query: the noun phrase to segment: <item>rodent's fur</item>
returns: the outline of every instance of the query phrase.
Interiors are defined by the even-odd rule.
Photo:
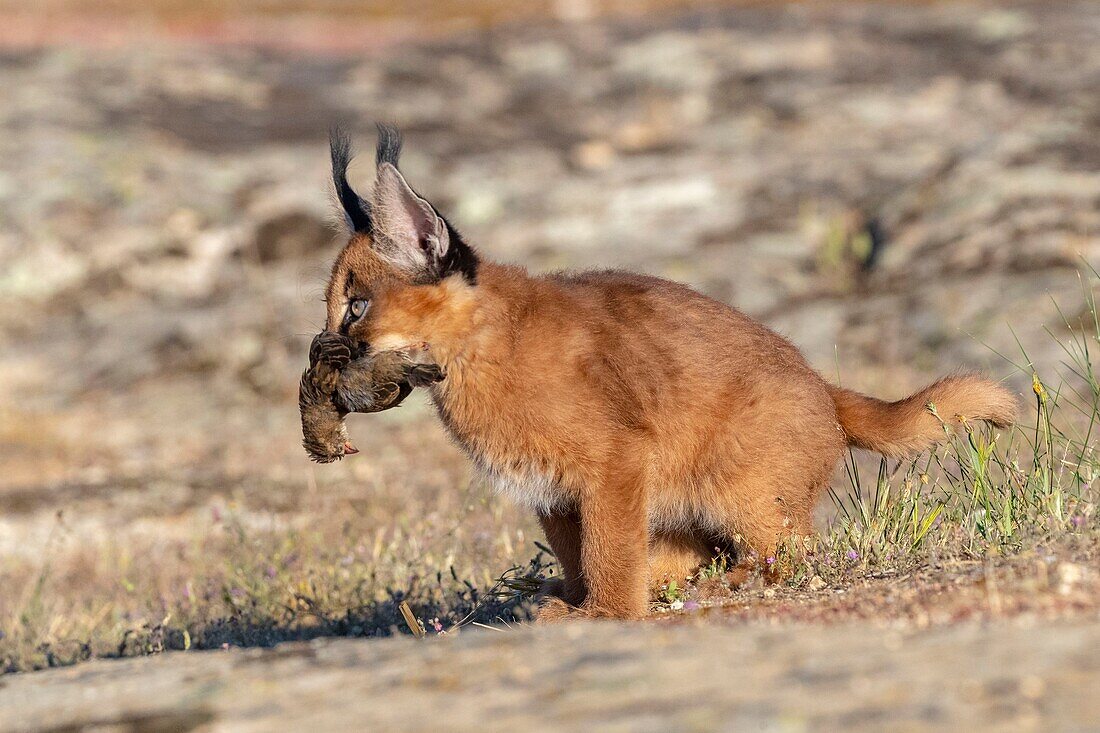
[[[354,451],[347,432],[345,419],[348,414],[377,412],[395,407],[409,394],[414,386],[425,386],[442,378],[442,373],[438,366],[429,360],[426,348],[421,346],[378,353],[367,352],[359,353],[347,339],[331,332],[324,332],[316,336],[311,346],[310,365],[302,374],[299,389],[299,404],[303,435],[303,446],[312,460],[319,463],[331,463]]]

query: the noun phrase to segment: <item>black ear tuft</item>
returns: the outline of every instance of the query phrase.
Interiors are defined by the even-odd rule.
[[[396,127],[381,123],[377,123],[378,141],[376,155],[376,166],[385,163],[389,163],[397,168],[403,142],[400,131]]]
[[[330,146],[333,180],[338,198],[350,228],[356,232],[367,233],[373,229],[368,205],[351,187],[347,180],[347,170],[352,158],[351,143],[349,135],[341,128],[334,126],[330,131]]]

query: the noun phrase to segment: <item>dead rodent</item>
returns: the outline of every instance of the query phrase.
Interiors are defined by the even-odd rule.
[[[377,412],[397,406],[416,386],[426,386],[443,378],[443,371],[432,361],[426,344],[417,344],[404,349],[374,353],[362,349],[338,334],[323,332],[314,339],[310,349],[310,366],[304,371],[300,382],[299,401],[303,433],[303,445],[311,459],[319,463],[329,463],[358,452],[349,442],[345,421],[347,414]]]

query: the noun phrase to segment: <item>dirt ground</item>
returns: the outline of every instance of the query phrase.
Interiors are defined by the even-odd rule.
[[[227,532],[226,515],[254,534],[361,531],[349,563],[393,560],[485,583],[535,553],[536,523],[476,482],[421,396],[390,413],[352,418],[351,433],[362,454],[334,466],[314,467],[301,451],[295,390],[309,340],[322,321],[321,285],[337,246],[329,228],[326,129],[343,121],[369,152],[374,119],[396,121],[407,133],[406,174],[486,255],[536,268],[624,267],[685,281],[790,335],[819,369],[863,390],[895,398],[954,368],[984,368],[1030,396],[1030,377],[1013,364],[1058,371],[1066,355],[1051,337],[1081,332],[1082,268],[1100,261],[1100,6],[1087,2],[675,6],[652,14],[586,12],[590,4],[562,2],[535,18],[462,17],[445,25],[323,13],[197,23],[153,17],[104,22],[76,4],[56,3],[53,32],[18,3],[0,3],[0,364],[0,578],[0,612],[17,618],[49,570],[47,619],[68,614],[66,588],[111,577],[122,590],[143,562],[188,563],[200,538]],[[126,730],[257,730],[304,716],[327,728],[334,719],[429,730],[444,712],[456,729],[612,725],[632,730],[761,726],[764,730],[1030,728],[1087,730],[1099,714],[1085,689],[1096,686],[1100,583],[1095,542],[1060,542],[1018,558],[930,566],[813,591],[749,586],[718,611],[704,607],[649,624],[470,633],[424,642],[323,641],[268,650],[175,654],[0,679],[0,730],[76,730],[94,724]],[[153,608],[118,621],[137,626],[159,618]],[[181,592],[168,581],[151,592],[159,601]],[[89,591],[85,614],[101,613]],[[822,525],[836,513],[823,501]]]

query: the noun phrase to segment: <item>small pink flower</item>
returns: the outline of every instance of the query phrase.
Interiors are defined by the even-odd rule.
[[[770,557],[770,556],[766,558],[766,564],[770,565],[774,564],[775,560],[775,557]]]
[[[851,548],[846,554],[847,558],[852,561],[855,561],[859,559],[859,555],[857,551]]]

